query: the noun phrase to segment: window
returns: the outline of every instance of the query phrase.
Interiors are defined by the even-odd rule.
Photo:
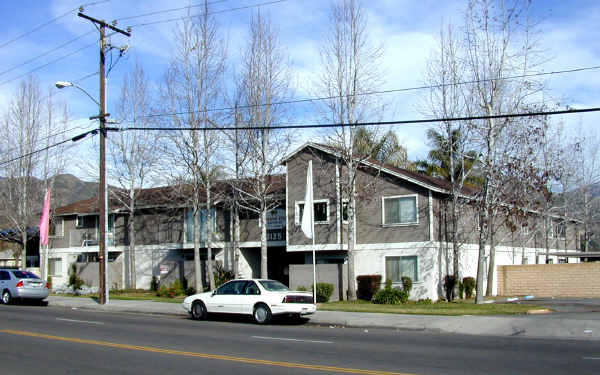
[[[62,217],[55,217],[50,220],[49,232],[49,236],[54,237],[63,237],[64,235],[64,222]]]
[[[199,222],[200,226],[199,241],[202,242],[206,241],[206,225],[207,221],[209,221],[209,229],[212,233],[216,233],[216,211],[213,207],[210,210],[210,221],[207,217],[207,209],[201,209],[199,213]],[[185,235],[186,242],[193,242],[194,220],[194,213],[192,209],[186,210],[185,225],[186,230]]]
[[[314,224],[328,224],[329,210],[328,200],[313,200],[314,212]],[[296,225],[301,225],[304,211],[304,202],[302,201],[296,203]]]
[[[8,271],[0,271],[0,280],[9,280],[11,279],[9,274]]]
[[[555,238],[563,239],[565,238],[566,230],[566,223],[562,222],[555,224],[554,229]]]
[[[260,290],[254,281],[249,281],[246,286],[245,289],[244,294],[247,295],[261,295]]]
[[[343,202],[342,200],[342,219],[344,223],[346,223],[348,222],[349,208],[349,202],[348,200],[344,200]]]
[[[386,257],[385,261],[386,263],[386,280],[391,279],[393,283],[401,283],[401,278],[404,276],[410,277],[413,282],[418,281],[418,267],[417,256],[399,256],[397,257]]]
[[[395,225],[418,224],[417,209],[417,195],[412,195],[408,196],[402,196],[382,197],[382,205],[383,209],[382,216],[382,221],[384,225]]]
[[[218,288],[216,292],[217,295],[239,295],[243,292],[246,281],[241,280],[239,281],[231,281]]]
[[[60,258],[50,258],[48,261],[48,271],[50,276],[61,276],[62,272],[62,259]]]
[[[81,228],[92,229],[97,227],[96,223],[97,221],[97,216],[93,215],[87,215],[83,216],[77,216],[76,222],[76,226],[77,228]]]

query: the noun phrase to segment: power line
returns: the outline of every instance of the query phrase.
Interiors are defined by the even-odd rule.
[[[234,107],[224,107],[195,111],[187,111],[151,114],[139,116],[138,118],[144,118],[161,117],[187,114],[226,111],[237,109],[243,109],[256,108],[268,106],[282,105],[321,101],[358,96],[379,95],[384,94],[404,92],[446,87],[451,86],[465,85],[478,83],[534,77],[571,73],[600,69],[600,65],[584,67],[561,70],[557,71],[533,73],[527,74],[479,80],[463,81],[445,84],[429,85],[395,89],[363,92],[351,95],[341,95],[287,100],[271,103],[265,103],[245,105]],[[134,117],[133,121],[137,120]]]
[[[193,15],[162,20],[130,25],[127,27],[133,28],[138,27],[142,27],[156,24],[173,22],[193,18],[204,15],[212,15],[241,10],[249,9],[251,8],[271,5],[284,2],[289,0],[274,0],[276,1],[265,2],[246,6],[226,9],[224,10],[205,13],[201,13]]]
[[[33,151],[16,157],[11,159],[0,162],[0,166],[5,166],[3,165],[9,164],[15,161],[26,158],[53,148],[69,142],[75,142],[84,138],[89,134],[96,134],[98,131],[98,129],[93,129],[80,134],[74,137],[67,139],[61,141]]]
[[[318,124],[286,125],[240,127],[182,127],[176,128],[154,127],[131,127],[119,128],[120,131],[138,130],[155,131],[192,131],[239,130],[267,130],[290,129],[325,128],[363,126],[378,126],[401,125],[430,123],[464,121],[470,121],[492,119],[543,116],[592,112],[600,111],[600,107],[593,107],[595,108],[571,109],[555,111],[543,111],[523,113],[503,114],[495,115],[473,116],[411,120],[380,121],[376,122],[362,122],[351,124],[340,123]]]
[[[68,45],[73,43],[78,40],[88,35],[92,34],[95,31],[93,30],[86,33],[80,35],[75,38],[68,41],[52,49],[48,50],[37,56],[29,59],[4,71],[0,72],[0,76],[12,71],[18,68],[28,64],[57,50],[63,48]]]
[[[147,131],[213,131],[236,130],[266,130],[289,129],[326,128],[340,127],[363,126],[378,126],[401,125],[443,122],[466,121],[505,118],[511,118],[558,115],[563,114],[570,114],[594,112],[600,112],[600,107],[592,107],[594,108],[572,109],[557,111],[506,114],[479,116],[472,116],[448,118],[442,118],[411,120],[382,121],[376,122],[364,122],[352,124],[335,123],[331,124],[306,124],[302,125],[274,126],[229,127],[187,128],[166,128],[144,127],[136,127],[116,128],[106,127],[105,131],[136,131],[140,130]],[[0,167],[20,159],[25,158],[71,141],[75,142],[81,140],[90,134],[94,135],[98,133],[101,129],[92,129],[73,137],[35,151],[1,162]]]
[[[115,20],[117,21],[122,21],[131,19],[140,18],[153,15],[173,12],[192,8],[201,7],[205,5],[204,2],[203,4],[199,4],[191,5],[184,7],[174,8],[161,10],[148,13],[130,16],[119,18]],[[208,2],[207,6],[208,5],[213,5],[219,3],[230,1],[231,0],[215,0],[217,1]]]
[[[26,36],[31,34],[56,21],[68,15],[77,10],[81,7],[86,7],[95,5],[103,3],[110,2],[110,0],[102,0],[104,1],[99,1],[83,4],[64,13],[40,25],[33,28],[33,29],[26,32],[10,40],[0,44],[0,49]]]
[[[27,72],[20,75],[4,81],[0,83],[0,87],[6,84],[28,75],[43,68],[74,55],[86,49],[96,45],[96,41],[93,43],[89,44],[74,51],[37,67]]]

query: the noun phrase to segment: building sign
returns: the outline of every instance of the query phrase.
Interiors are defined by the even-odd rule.
[[[167,264],[161,264],[160,267],[160,273],[161,275],[165,275],[169,273],[169,265]]]
[[[267,224],[267,230],[273,230],[284,229],[286,225],[286,213],[284,209],[279,208],[268,211],[266,216]]]

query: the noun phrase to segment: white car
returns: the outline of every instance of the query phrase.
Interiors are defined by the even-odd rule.
[[[313,301],[312,292],[290,291],[288,287],[278,281],[265,279],[235,279],[224,284],[214,291],[192,295],[185,298],[182,304],[184,309],[196,320],[205,319],[208,313],[248,314],[253,316],[255,321],[259,324],[266,324],[271,320],[272,316],[285,314],[297,317],[315,313],[316,307]]]

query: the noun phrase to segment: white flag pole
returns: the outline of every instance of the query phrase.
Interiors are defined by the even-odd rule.
[[[309,159],[307,173],[307,181],[304,204],[304,210],[302,218],[301,228],[303,232],[307,237],[312,239],[313,280],[313,302],[316,303],[316,257],[315,244],[314,221],[313,187],[312,170],[312,160]]]

